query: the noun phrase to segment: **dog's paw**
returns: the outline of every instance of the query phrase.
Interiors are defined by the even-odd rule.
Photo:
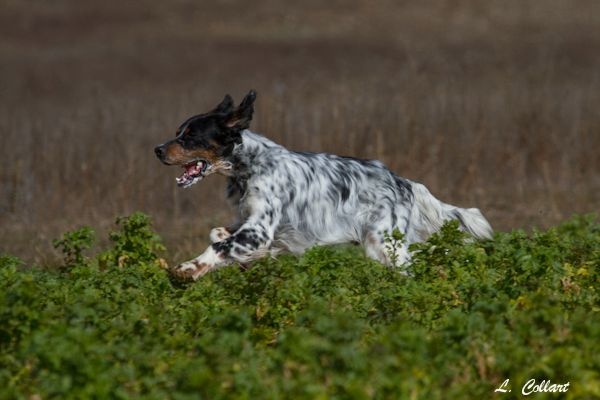
[[[210,232],[210,239],[211,243],[216,243],[224,240],[231,236],[231,234],[226,228],[222,227],[216,227],[218,228],[213,228]]]
[[[169,271],[172,276],[177,279],[183,281],[188,281],[193,280],[193,275],[197,269],[196,263],[192,261],[188,261],[171,268]]]
[[[175,278],[182,281],[195,281],[202,276],[214,269],[214,266],[193,260],[191,261],[185,262],[170,270],[171,275]]]

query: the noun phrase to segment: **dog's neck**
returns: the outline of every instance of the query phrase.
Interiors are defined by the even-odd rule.
[[[232,152],[230,159],[233,165],[233,174],[239,176],[247,175],[250,167],[256,164],[261,155],[275,148],[281,148],[283,147],[261,135],[254,133],[249,130],[245,130],[241,132],[242,142],[236,145]]]
[[[283,147],[263,136],[250,131],[251,130],[244,130],[241,134],[242,138],[242,142],[238,149],[245,154],[258,154],[268,149],[277,148]]]
[[[269,150],[280,148],[285,151],[283,147],[260,135],[254,133],[248,130],[244,130],[241,135],[242,137],[242,142],[236,145],[228,159],[232,166],[227,175],[228,177],[227,196],[234,204],[238,203],[246,191],[248,179],[265,165],[264,162],[268,157]]]

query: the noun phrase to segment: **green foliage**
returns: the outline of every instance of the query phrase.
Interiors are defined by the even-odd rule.
[[[466,242],[455,224],[446,225],[426,243],[415,245],[410,277],[365,258],[357,247],[316,247],[299,258],[287,255],[257,262],[251,269],[223,268],[184,288],[173,286],[165,271],[157,267],[158,238],[150,229],[148,219],[139,215],[119,221],[119,232],[111,234],[114,246],[102,255],[105,268],[92,268],[96,261],[73,267],[69,275],[42,269],[18,269],[18,260],[0,257],[0,399],[30,399],[37,395],[44,399],[122,398],[167,399],[285,399],[289,398],[324,399],[442,399],[491,398],[504,379],[510,379],[512,391],[501,396],[515,399],[527,379],[549,379],[555,383],[572,382],[565,399],[600,397],[600,225],[591,217],[578,217],[545,232],[498,233],[491,242]],[[535,398],[559,398],[542,392]]]
[[[63,254],[64,267],[71,267],[85,264],[85,259],[83,255],[83,252],[91,247],[94,241],[94,231],[88,227],[83,227],[81,228],[64,234],[61,239],[57,239],[53,241],[53,245],[56,249],[60,249]]]
[[[398,267],[399,261],[399,252],[404,242],[404,236],[397,227],[391,233],[385,232],[384,237],[385,249],[390,261],[392,266]]]
[[[22,264],[22,262],[19,258],[6,254],[0,254],[0,269],[5,268],[9,269],[10,268],[15,268]]]
[[[119,229],[110,233],[109,238],[113,244],[113,248],[100,256],[100,260],[103,265],[117,264],[120,267],[135,265],[139,263],[155,262],[159,260],[158,253],[165,250],[160,238],[152,229],[150,220],[148,216],[140,212],[136,212],[130,216],[117,218],[116,223]]]

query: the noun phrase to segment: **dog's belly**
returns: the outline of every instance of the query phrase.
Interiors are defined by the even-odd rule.
[[[301,229],[305,227],[295,227],[289,224],[282,224],[277,229],[274,236],[273,247],[296,253],[302,253],[308,248],[317,245],[339,244],[353,242],[359,242],[360,238],[357,232],[353,229],[345,229],[339,226],[334,229],[323,229],[319,231],[312,229]]]

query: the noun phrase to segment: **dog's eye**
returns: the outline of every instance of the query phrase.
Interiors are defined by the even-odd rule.
[[[183,147],[188,147],[192,146],[193,143],[190,137],[185,135],[181,135],[176,139],[176,143]]]

